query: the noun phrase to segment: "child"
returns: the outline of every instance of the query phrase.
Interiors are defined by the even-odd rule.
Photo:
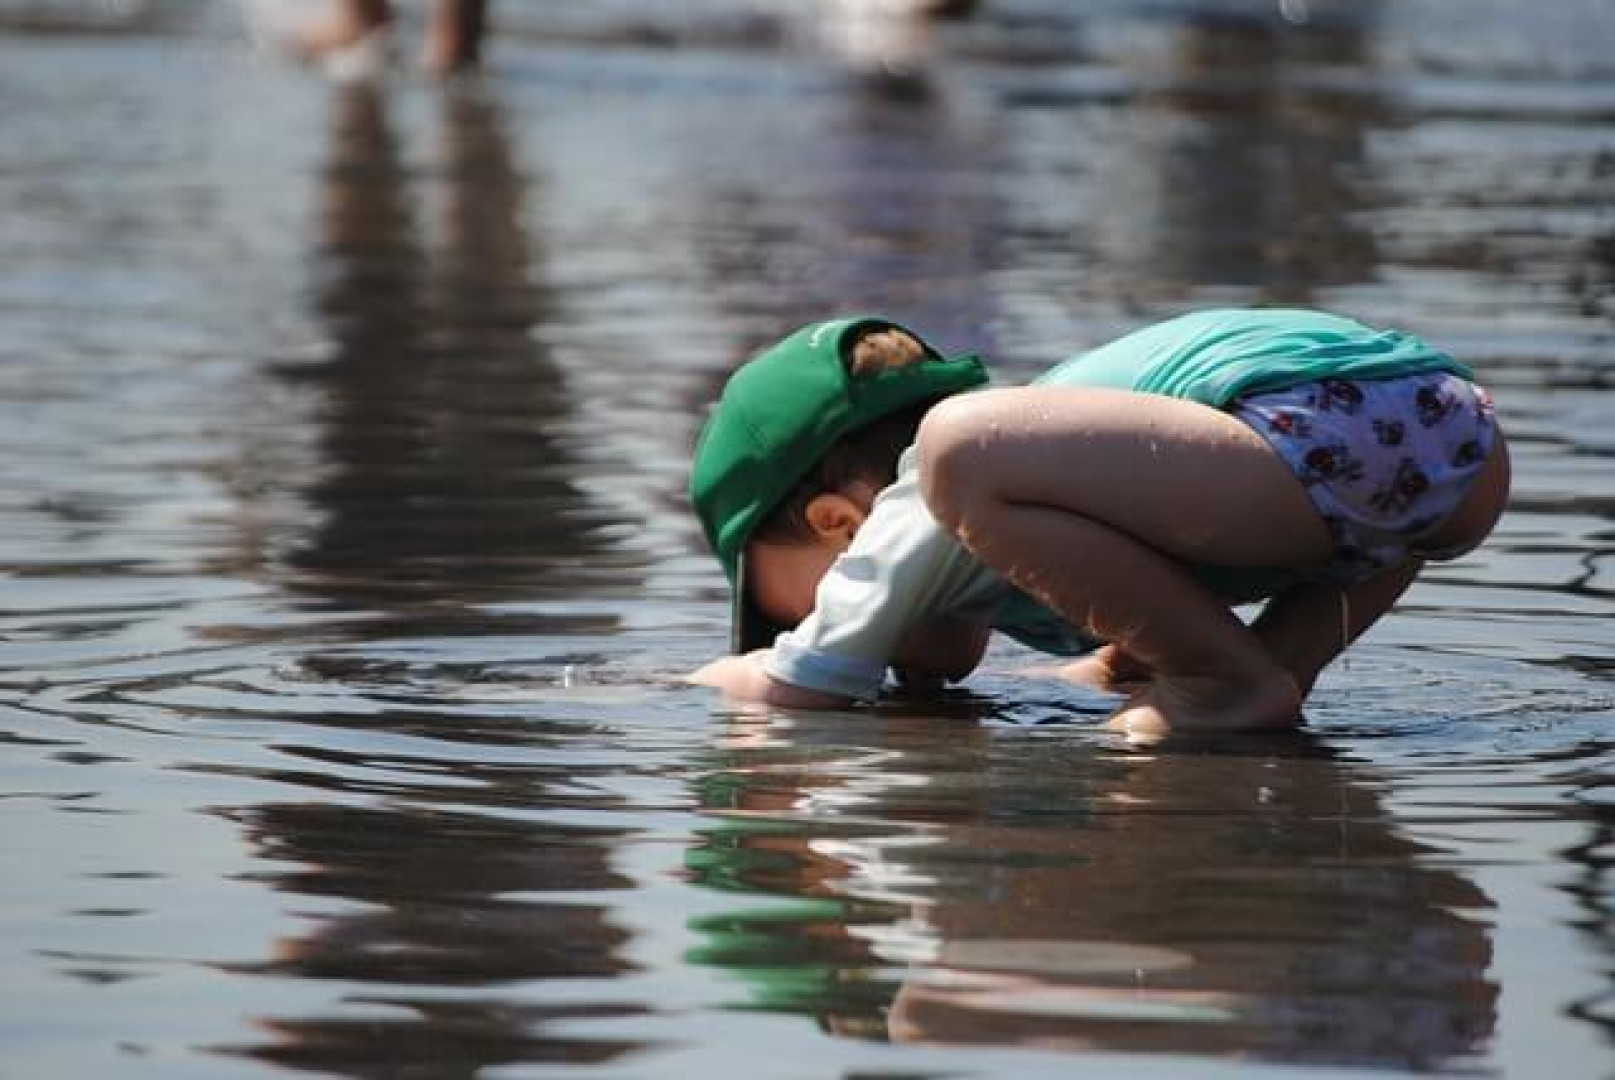
[[[692,468],[691,499],[734,590],[735,654],[708,665],[690,677],[740,698],[794,707],[833,708],[877,696],[889,667],[903,685],[932,686],[966,676],[979,661],[993,627],[1051,654],[1091,654],[1060,669],[1066,678],[1131,693],[1112,720],[1138,734],[1178,727],[1223,730],[1292,725],[1319,672],[1402,595],[1426,559],[1452,559],[1481,543],[1502,513],[1509,485],[1508,455],[1488,398],[1459,363],[1413,337],[1303,310],[1214,310],[1176,317],[1064,362],[1030,386],[992,390],[976,357],[944,358],[909,331],[876,317],[820,323],[799,330],[736,371],[704,429]],[[1248,626],[1228,606],[1259,599],[1269,602]]]

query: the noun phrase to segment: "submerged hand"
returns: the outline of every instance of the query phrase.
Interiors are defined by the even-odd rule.
[[[686,682],[716,688],[733,697],[752,700],[761,700],[760,689],[768,678],[763,668],[769,650],[763,649],[748,653],[724,656],[708,663],[685,677]]]
[[[767,673],[765,664],[771,650],[761,649],[749,653],[722,657],[705,665],[684,678],[689,683],[714,687],[733,700],[806,709],[830,709],[844,707],[852,703],[849,698],[798,687],[776,680]]]

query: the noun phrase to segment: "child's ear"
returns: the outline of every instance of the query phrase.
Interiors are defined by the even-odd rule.
[[[839,544],[843,548],[849,544],[866,517],[865,510],[856,501],[840,493],[826,492],[812,497],[804,508],[804,517],[817,538]]]

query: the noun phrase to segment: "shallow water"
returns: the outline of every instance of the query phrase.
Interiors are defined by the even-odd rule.
[[[448,91],[411,79],[348,87],[251,53],[229,12],[194,5],[0,4],[0,439],[7,468],[0,514],[0,1076],[211,1078],[302,1071],[358,1077],[1010,1076],[1615,1075],[1615,734],[1615,482],[1611,482],[1615,251],[1615,12],[1606,3],[996,3],[869,68],[792,6],[740,1],[504,7],[487,76]],[[787,326],[846,307],[883,310],[990,356],[1008,381],[1139,322],[1193,305],[1311,303],[1414,329],[1472,361],[1496,389],[1517,457],[1515,504],[1488,548],[1432,573],[1318,690],[1306,734],[1132,751],[1099,728],[1104,699],[1008,675],[1026,657],[1008,649],[943,705],[813,718],[735,710],[669,679],[724,647],[724,592],[680,495],[699,408],[747,351]]]

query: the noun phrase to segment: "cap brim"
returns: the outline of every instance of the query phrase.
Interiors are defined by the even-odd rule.
[[[746,578],[746,560],[743,552],[737,561],[732,603],[731,640],[730,644],[732,653],[742,654],[771,646],[776,638],[785,628],[766,617],[750,600],[745,586]]]

